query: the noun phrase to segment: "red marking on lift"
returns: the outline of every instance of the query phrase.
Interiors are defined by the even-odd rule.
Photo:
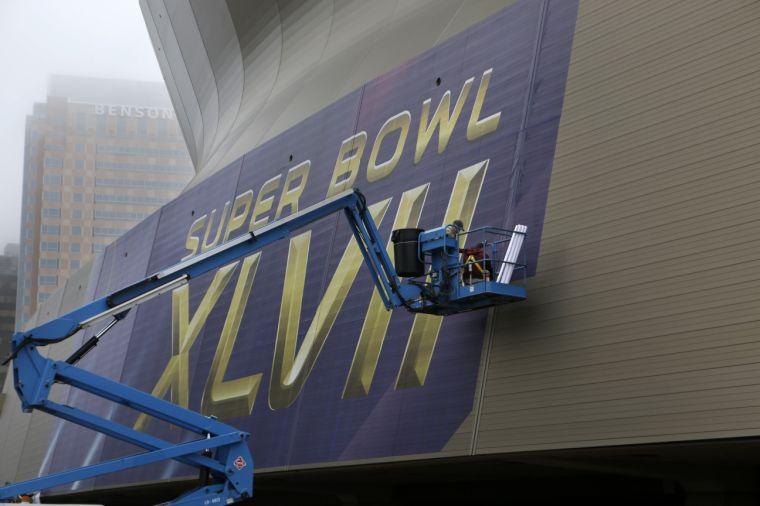
[[[241,470],[243,468],[247,465],[246,461],[244,460],[242,456],[239,456],[235,459],[234,464],[237,469],[237,470]]]

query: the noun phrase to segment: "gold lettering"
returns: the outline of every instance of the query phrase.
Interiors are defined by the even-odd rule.
[[[181,259],[183,261],[193,257],[197,252],[200,242],[200,238],[194,234],[202,229],[208,216],[204,215],[194,221],[190,228],[186,241],[185,246],[189,253]]]
[[[250,232],[264,225],[269,222],[269,216],[261,216],[270,211],[273,205],[274,200],[274,196],[273,192],[279,188],[280,174],[266,181],[262,186],[257,197],[252,214],[249,228]]]
[[[250,415],[252,411],[262,377],[262,372],[233,380],[224,381],[225,376],[232,353],[246,304],[249,297],[259,262],[262,253],[258,252],[247,257],[243,261],[240,274],[233,295],[225,322],[206,383],[201,404],[203,413],[207,415],[214,415],[222,419],[227,419]]]
[[[396,382],[396,389],[420,386],[424,385],[442,322],[442,317],[433,315],[418,314],[415,318]],[[480,194],[481,189],[489,161],[485,160],[462,170],[457,173],[448,206],[444,217],[443,224],[448,224],[459,218],[463,222],[465,229],[469,229]]]
[[[288,256],[270,380],[269,404],[272,409],[281,409],[289,406],[294,402],[304,385],[312,369],[363,261],[363,257],[353,238],[346,247],[335,272],[316,310],[315,316],[302,341],[300,349],[296,350],[310,237],[310,232],[306,232],[291,239]],[[387,199],[369,207],[372,216],[378,224],[382,221],[392,199]]]
[[[498,112],[483,119],[479,119],[493,70],[491,67],[483,73],[477,92],[475,101],[468,124],[466,136],[467,140],[472,141],[496,130],[500,120],[501,112]]]
[[[345,139],[341,145],[329,187],[327,193],[326,198],[332,197],[344,190],[351,188],[356,178],[367,139],[367,133],[362,131],[349,138]]]
[[[454,128],[459,117],[475,78],[470,78],[465,81],[453,110],[450,115],[451,90],[447,90],[444,94],[435,111],[432,119],[428,120],[432,100],[428,99],[423,102],[414,159],[415,164],[419,163],[436,129],[439,131],[438,142],[438,154],[443,153],[449,141]]]
[[[386,309],[376,289],[372,296],[360,335],[343,392],[342,398],[348,398],[367,395],[372,382],[381,350],[392,313]],[[417,227],[429,187],[429,183],[407,191],[402,194],[392,230]],[[391,259],[393,259],[391,240],[387,242],[387,250]]]
[[[176,289],[172,293],[172,356],[151,393],[155,397],[163,398],[169,390],[171,402],[183,407],[188,408],[189,392],[189,351],[197,338],[210,313],[230,279],[233,271],[237,267],[237,262],[220,268],[217,272],[191,320],[189,316],[189,284]],[[133,426],[137,430],[144,430],[149,420],[148,415],[142,413]]]
[[[236,197],[233,203],[231,212],[223,238],[223,242],[226,242],[230,237],[232,233],[242,227],[250,210],[251,205],[253,198],[253,190],[249,190]],[[237,211],[242,208],[242,212]]]
[[[220,221],[216,231],[216,233],[212,242],[208,244],[208,239],[213,225],[216,208],[212,211],[207,224],[201,251],[204,252],[212,248],[218,244],[222,234],[228,214],[230,205],[230,201],[227,201],[220,216]]]
[[[400,160],[408,134],[411,121],[411,115],[408,111],[404,111],[388,119],[377,134],[369,159],[367,169],[367,181],[374,182],[388,176],[394,169]],[[377,164],[376,161],[382,143],[386,136],[395,130],[399,130],[399,135],[394,153],[387,161]]]
[[[311,165],[310,159],[290,169],[287,174],[277,210],[275,216],[275,220],[279,219],[284,209],[289,206],[290,208],[289,213],[294,215],[298,210],[298,202],[305,188]],[[294,181],[299,182],[291,188]]]

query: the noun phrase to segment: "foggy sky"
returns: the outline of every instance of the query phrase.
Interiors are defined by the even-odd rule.
[[[153,81],[163,81],[137,0],[0,0],[0,142],[0,175],[0,253],[7,242],[19,242],[25,118],[32,110],[33,102],[45,101],[49,75],[57,74]]]

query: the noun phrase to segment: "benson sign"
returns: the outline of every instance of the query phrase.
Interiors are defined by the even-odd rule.
[[[250,433],[257,468],[263,468],[441,452],[473,409],[487,314],[481,311],[447,318],[384,311],[342,215],[322,220],[290,238],[200,278],[140,308],[126,319],[105,345],[86,359],[85,367],[206,414],[215,415]],[[388,237],[392,229],[418,226],[426,229],[461,218],[466,227],[528,225],[529,235],[525,245],[530,276],[535,269],[577,8],[576,1],[521,1],[371,82],[256,149],[188,191],[109,247],[96,270],[95,295],[100,295],[347,189],[358,186],[366,195],[381,233]],[[88,445],[84,430],[64,424],[54,435],[54,452],[49,459],[51,470],[112,458],[128,451],[121,443],[96,439]],[[180,431],[70,392],[68,402],[177,441],[185,437]],[[183,475],[181,466],[168,464],[101,479],[98,486]]]

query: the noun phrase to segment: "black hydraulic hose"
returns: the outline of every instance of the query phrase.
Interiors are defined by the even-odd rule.
[[[129,310],[127,310],[114,316],[113,320],[100,331],[89,339],[79,348],[66,359],[65,362],[71,365],[75,364],[87,355],[98,343],[100,339],[104,335],[119,321],[125,317]]]

